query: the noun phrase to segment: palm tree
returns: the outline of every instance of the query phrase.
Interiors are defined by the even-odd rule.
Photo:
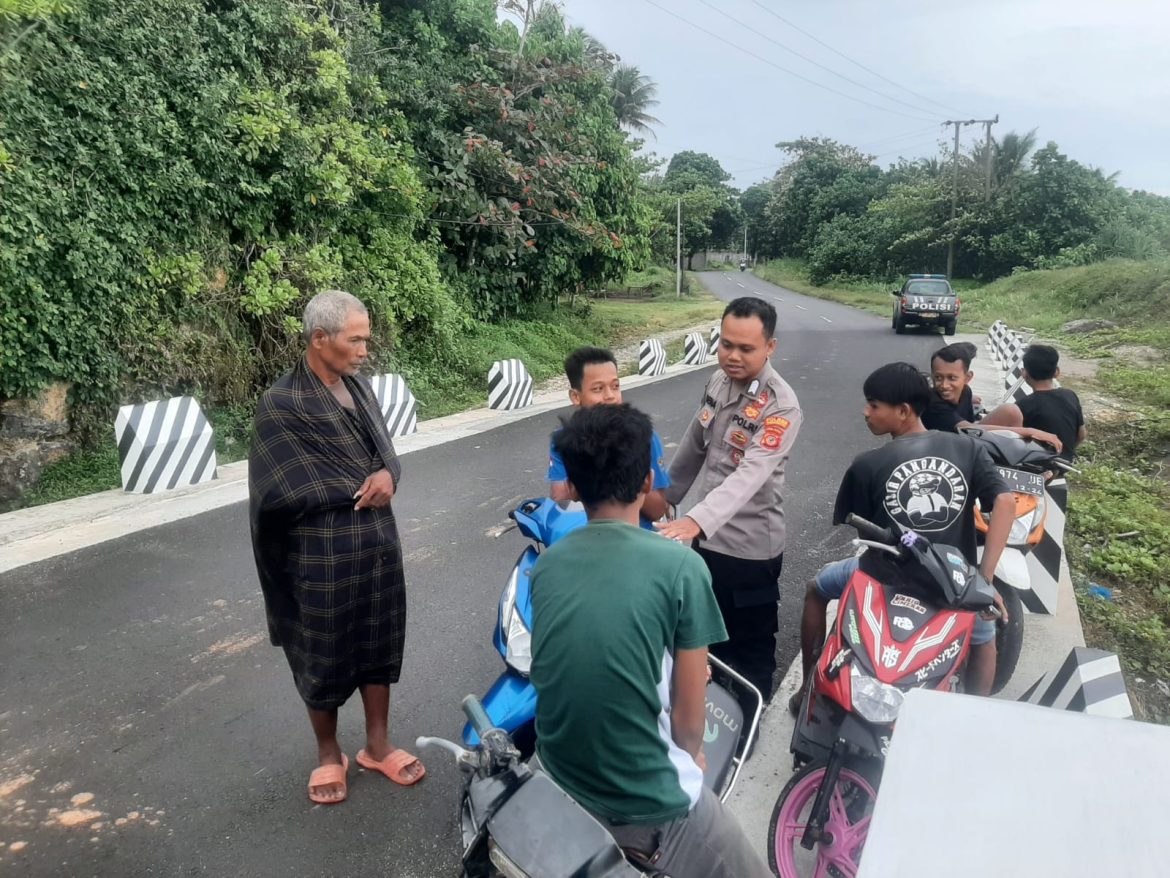
[[[612,91],[612,103],[620,125],[634,132],[654,136],[651,126],[662,125],[661,121],[649,114],[648,110],[660,103],[655,98],[657,86],[649,77],[641,73],[636,66],[622,64],[614,68],[609,77],[609,84]]]
[[[567,36],[580,41],[586,62],[592,65],[610,70],[618,59],[617,55],[610,52],[600,40],[580,26],[573,26],[567,30]]]
[[[1036,128],[1023,134],[1012,131],[1006,134],[1001,141],[996,142],[994,160],[995,184],[997,189],[1009,184],[1016,176],[1024,171],[1026,161],[1036,146]]]

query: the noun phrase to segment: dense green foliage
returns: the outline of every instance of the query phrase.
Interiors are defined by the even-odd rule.
[[[620,128],[609,81],[613,61],[548,5],[521,29],[498,18],[493,0],[283,2],[220,0],[88,0],[84,3],[6,3],[0,21],[0,398],[26,396],[54,379],[73,382],[75,400],[101,416],[113,401],[193,391],[213,407],[245,404],[296,356],[299,313],[308,297],[329,286],[350,289],[372,309],[379,365],[404,372],[421,397],[439,374],[485,369],[456,340],[483,321],[541,313],[563,295],[619,279],[646,260],[652,216],[640,192],[634,142]]]
[[[944,152],[942,159],[902,161],[883,170],[857,149],[821,137],[779,144],[789,160],[771,181],[746,190],[740,202],[749,227],[751,250],[762,257],[805,258],[814,284],[841,277],[891,278],[913,271],[944,271],[950,239],[955,238],[955,276],[990,279],[1021,270],[1085,265],[1105,258],[1163,259],[1170,250],[1170,198],[1121,189],[1113,179],[1062,154],[1054,142],[1035,150],[1035,135],[1010,133],[999,142],[993,141],[989,176],[985,145],[958,157],[958,212],[951,221],[953,157]]]
[[[652,177],[649,182],[648,198],[658,219],[653,235],[653,249],[656,259],[665,262],[673,262],[676,254],[678,223],[681,219],[681,246],[689,269],[693,256],[700,251],[728,247],[742,232],[742,218],[736,191],[726,184],[730,176],[715,158],[705,153],[682,151],[672,157],[663,175]]]

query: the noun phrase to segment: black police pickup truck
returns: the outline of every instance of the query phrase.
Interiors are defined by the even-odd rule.
[[[898,298],[893,307],[892,328],[901,335],[908,325],[941,326],[947,336],[955,335],[960,306],[959,299],[943,274],[911,274],[901,288],[891,293]]]

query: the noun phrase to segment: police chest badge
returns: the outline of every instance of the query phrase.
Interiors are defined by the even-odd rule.
[[[749,444],[750,438],[746,432],[739,430],[733,430],[729,436],[729,442],[739,448],[744,449]]]
[[[734,466],[738,467],[743,458],[744,454],[743,450],[735,449],[731,453],[730,458]]]
[[[753,420],[760,418],[761,410],[756,404],[749,404],[742,409],[744,417]]]
[[[704,406],[699,412],[698,419],[701,425],[706,426],[711,422],[713,415],[713,411],[708,407]]]

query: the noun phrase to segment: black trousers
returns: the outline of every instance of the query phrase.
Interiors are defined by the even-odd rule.
[[[776,635],[778,628],[779,577],[783,566],[783,553],[771,559],[761,560],[742,559],[696,547],[711,573],[713,588],[729,637],[725,642],[711,645],[710,651],[754,684],[761,691],[766,703],[771,697],[776,666]]]

